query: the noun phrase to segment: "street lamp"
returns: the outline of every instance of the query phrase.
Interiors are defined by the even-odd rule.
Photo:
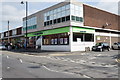
[[[25,4],[26,2],[26,47],[25,47],[27,51],[27,21],[28,9],[28,2],[26,0]],[[24,4],[23,0],[22,2],[21,0],[21,4]]]
[[[9,19],[8,22],[8,43],[10,43],[9,36]]]

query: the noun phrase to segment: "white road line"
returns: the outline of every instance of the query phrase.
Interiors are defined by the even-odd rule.
[[[86,75],[82,75],[86,78],[92,78]]]
[[[7,56],[7,59],[9,59],[9,56]]]
[[[99,54],[96,56],[101,56],[103,54]]]
[[[7,69],[10,69],[10,67],[7,67]]]
[[[20,62],[23,63],[22,59],[19,59]]]
[[[50,69],[43,65],[42,67],[43,67],[48,70],[53,72],[57,72],[70,74],[74,74],[75,73],[64,72],[53,70]]]

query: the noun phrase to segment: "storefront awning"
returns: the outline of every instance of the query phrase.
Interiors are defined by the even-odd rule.
[[[74,32],[83,33],[95,33],[95,29],[84,28],[78,27],[72,27],[72,31]]]
[[[42,31],[30,33],[27,34],[27,37],[39,36],[44,35],[48,35],[61,33],[69,32],[71,30],[69,28],[71,27],[64,27],[60,28],[54,29]]]

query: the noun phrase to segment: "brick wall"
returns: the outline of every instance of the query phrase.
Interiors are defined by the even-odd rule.
[[[107,23],[106,22],[112,25],[105,27],[108,29],[118,30],[119,29],[120,30],[120,25],[119,25],[119,28],[118,26],[118,22],[119,21],[119,23],[120,23],[120,16],[119,15],[119,20],[118,20],[118,17],[117,15],[104,11],[99,9],[95,8],[85,5],[84,6],[84,11],[83,9],[84,13],[84,25],[86,26],[97,27],[102,28],[103,25]]]

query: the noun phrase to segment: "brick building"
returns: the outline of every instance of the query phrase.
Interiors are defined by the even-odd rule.
[[[17,27],[19,28],[9,30],[9,37],[8,35],[8,31],[7,31],[0,33],[1,34],[0,37],[0,42],[6,42],[7,44],[8,40],[8,36],[10,41],[10,42],[14,43],[19,41],[24,40],[24,35],[22,33],[22,27]]]
[[[41,43],[38,45],[40,45],[42,50],[47,50],[66,51],[85,51],[86,48],[90,48],[89,49],[98,42],[108,42],[111,47],[114,42],[118,42],[118,40],[120,37],[119,33],[120,33],[119,29],[120,25],[119,26],[120,20],[120,16],[115,14],[98,9],[73,0],[68,1],[70,2],[62,2],[45,9],[28,16],[28,24],[27,29],[28,33],[27,36],[29,39],[29,45],[37,45],[37,43]],[[26,18],[23,18],[23,33],[27,32],[26,31],[26,27],[25,22],[26,24]]]

